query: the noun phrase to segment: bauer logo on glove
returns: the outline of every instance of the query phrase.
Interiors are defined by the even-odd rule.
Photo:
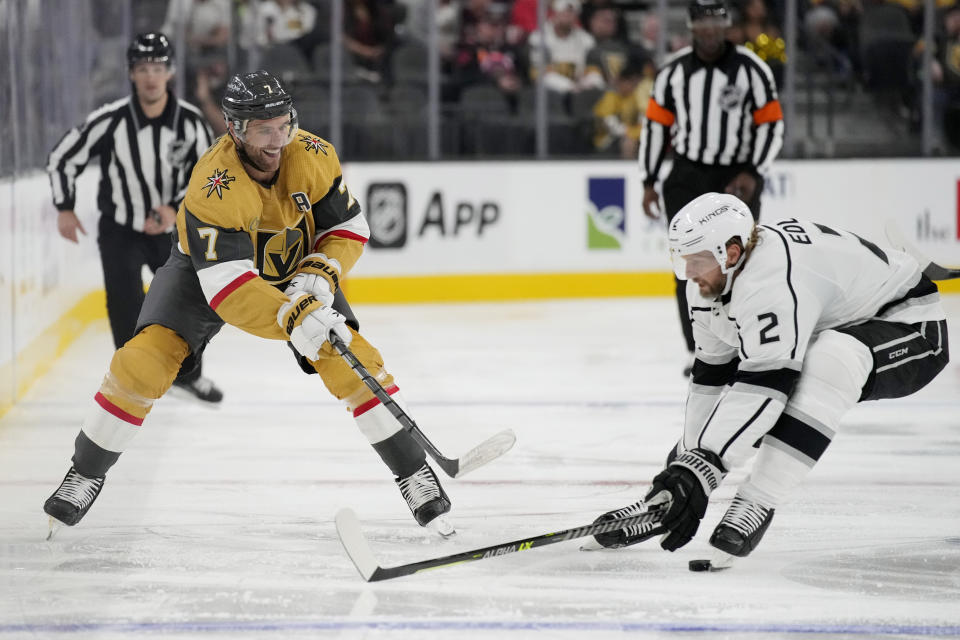
[[[314,296],[310,295],[306,295],[301,297],[298,301],[294,301],[294,307],[288,316],[286,324],[284,328],[288,336],[290,335],[298,323],[300,317],[304,311],[313,304],[318,302]]]

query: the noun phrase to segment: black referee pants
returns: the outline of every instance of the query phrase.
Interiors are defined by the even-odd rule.
[[[666,222],[668,227],[675,215],[687,204],[704,193],[715,192],[723,193],[732,179],[747,168],[743,165],[725,166],[715,166],[696,163],[678,157],[663,185],[663,196],[666,212]],[[688,351],[692,353],[695,347],[686,294],[686,281],[681,281],[675,278],[676,296],[681,325]],[[758,178],[757,189],[752,200],[746,203],[749,207],[755,220],[759,220],[760,208],[760,198],[764,185],[764,178]]]
[[[145,297],[142,267],[146,264],[153,274],[166,262],[171,250],[172,234],[149,235],[118,224],[109,216],[101,216],[98,225],[98,243],[104,277],[107,311],[115,347],[119,349],[134,336],[139,313]],[[199,358],[195,368],[181,372],[176,381],[188,383],[198,379],[202,373]]]

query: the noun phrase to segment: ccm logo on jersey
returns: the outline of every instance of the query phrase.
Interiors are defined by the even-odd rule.
[[[305,308],[318,301],[313,295],[310,295],[302,298],[288,318],[285,329],[288,336],[291,334],[296,325],[297,320]]]
[[[891,352],[887,359],[892,360],[897,358],[908,353],[909,349],[907,348],[903,348],[898,350]]]

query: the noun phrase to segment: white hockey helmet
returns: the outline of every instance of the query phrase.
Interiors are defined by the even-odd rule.
[[[726,274],[737,269],[742,264],[743,258],[730,268],[726,267],[727,257],[726,244],[732,238],[739,238],[743,247],[746,247],[755,225],[752,215],[747,205],[737,197],[729,194],[712,192],[701,195],[682,208],[670,223],[668,236],[671,259],[675,273],[680,280],[687,280],[687,261],[682,257],[709,251],[720,267],[721,273]]]

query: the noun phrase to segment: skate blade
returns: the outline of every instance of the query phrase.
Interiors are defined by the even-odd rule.
[[[592,538],[582,543],[579,549],[581,551],[601,551],[607,548],[598,543],[595,539]]]
[[[615,551],[622,548],[627,545],[609,546],[600,545],[595,539],[591,538],[581,544],[579,550],[585,552],[608,551]]]
[[[456,535],[456,530],[443,516],[439,516],[426,525],[427,528],[437,534],[446,539]]]
[[[56,534],[61,529],[65,526],[62,522],[51,516],[49,516],[49,530],[45,540],[50,542]]]

